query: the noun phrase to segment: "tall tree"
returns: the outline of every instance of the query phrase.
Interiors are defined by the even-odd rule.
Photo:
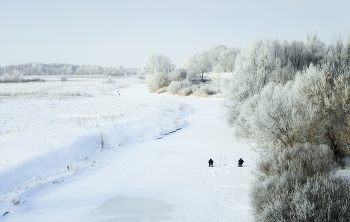
[[[194,55],[187,58],[182,64],[183,67],[186,68],[189,73],[194,73],[200,76],[201,81],[203,82],[204,80],[204,74],[211,71],[213,66],[212,59],[211,55],[207,52],[202,52],[204,53],[200,53],[194,54]]]
[[[162,54],[158,54],[152,53],[148,55],[144,61],[142,68],[142,72],[143,72],[146,74],[152,75],[156,73],[162,73],[167,74],[174,70],[175,66],[176,65],[172,64],[169,58]]]

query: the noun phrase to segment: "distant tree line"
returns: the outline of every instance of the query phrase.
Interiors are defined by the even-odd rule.
[[[11,65],[0,67],[0,82],[17,82],[23,80],[23,76],[46,75],[96,75],[117,76],[134,75],[139,74],[139,69],[131,69],[123,68],[122,66],[118,67],[105,67],[94,65],[77,65],[63,64],[53,63],[49,64],[39,63],[26,63],[28,64]]]

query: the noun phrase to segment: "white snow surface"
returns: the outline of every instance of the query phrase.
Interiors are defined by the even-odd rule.
[[[145,84],[138,79],[129,77],[115,79],[117,84],[102,84],[103,78],[70,78],[65,82],[59,81],[60,77],[48,77],[46,82],[34,83],[0,84],[0,221],[115,221],[122,222],[145,221],[182,221],[186,222],[225,221],[253,221],[249,199],[249,193],[256,155],[246,144],[235,139],[232,132],[223,119],[222,99],[172,96],[165,94],[158,95],[149,93]],[[244,158],[244,168],[237,167],[238,158]],[[100,134],[108,144],[101,150]],[[215,162],[213,168],[208,168],[208,161],[211,157]]]

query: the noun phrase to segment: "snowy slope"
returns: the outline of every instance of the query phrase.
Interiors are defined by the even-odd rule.
[[[74,113],[79,117],[86,115],[89,121],[78,124],[54,124],[52,130],[48,124],[32,128],[32,132],[25,132],[21,137],[30,149],[24,148],[13,138],[3,138],[12,134],[1,135],[1,165],[0,176],[3,186],[1,195],[4,201],[0,203],[1,211],[10,213],[1,218],[5,221],[251,221],[248,192],[252,178],[251,171],[254,167],[255,155],[246,144],[238,142],[232,135],[232,131],[221,118],[223,114],[221,99],[208,99],[150,94],[144,84],[134,82],[125,88],[116,87],[102,88],[103,93],[98,94],[92,83],[85,90],[94,97],[70,98],[72,104],[56,102],[51,112],[70,108],[69,114]],[[101,131],[101,127],[91,128],[95,124],[103,124],[102,130],[110,145],[110,149],[104,150],[92,146]],[[103,121],[99,116],[116,114],[119,108],[128,117]],[[243,168],[238,168],[235,163],[241,156],[245,161]],[[55,141],[44,149],[34,149],[52,140]],[[215,162],[215,168],[209,168],[207,162],[211,157]],[[9,147],[13,150],[19,150],[9,155],[2,148]],[[15,99],[1,104],[18,102],[17,106],[21,106],[24,102]],[[58,116],[65,120],[71,117],[61,117],[59,111],[52,116]],[[11,204],[11,197],[15,201],[20,200],[18,205]],[[53,119],[48,113],[43,113],[49,119],[46,123]],[[163,135],[180,128],[182,129],[168,135]],[[66,165],[71,165],[71,171],[67,170]],[[113,102],[117,102],[119,106],[113,107]],[[88,104],[94,104],[90,111]],[[40,105],[42,110],[50,109]],[[37,142],[38,134],[42,140]],[[119,146],[121,139],[125,141]],[[60,146],[58,141],[64,141]],[[110,102],[111,98],[117,101]],[[108,108],[109,112],[103,113]]]

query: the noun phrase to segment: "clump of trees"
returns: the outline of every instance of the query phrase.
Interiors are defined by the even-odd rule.
[[[205,96],[217,94],[218,90],[205,84],[208,80],[207,74],[213,72],[233,72],[235,64],[235,59],[239,51],[238,49],[232,48],[228,48],[222,45],[216,45],[203,52],[194,54],[183,61],[180,68],[175,69],[175,65],[165,55],[152,53],[146,57],[141,71],[147,75],[146,82],[149,88],[150,92],[167,92],[174,95],[176,94],[186,96],[193,94],[193,95],[205,97]]]
[[[306,41],[281,42],[275,39],[254,39],[249,46],[239,49],[231,48],[221,45],[214,46],[203,52],[194,54],[183,61],[181,69],[176,69],[169,59],[163,55],[150,54],[146,59],[142,70],[148,75],[146,81],[151,92],[168,92],[169,94],[188,95],[194,94],[198,96],[216,94],[205,81],[209,72],[230,73],[228,79],[215,74],[216,82],[226,100],[227,116],[228,123],[233,126],[237,137],[255,144],[255,149],[260,155],[255,173],[256,179],[252,187],[251,198],[254,216],[257,221],[348,221],[350,217],[350,180],[334,176],[339,165],[344,168],[344,157],[350,154],[350,40],[345,41],[340,33],[328,46],[315,35],[308,35]]]
[[[15,70],[15,71],[10,72],[0,76],[0,83],[9,83],[20,82],[24,80],[23,75],[21,72]]]
[[[235,61],[235,68],[230,78],[223,87],[223,94],[226,98],[227,118],[229,124],[233,126],[237,137],[254,143],[256,150],[260,155],[257,167],[256,177],[251,194],[254,215],[257,221],[347,221],[350,216],[348,209],[350,205],[350,183],[346,179],[334,177],[334,171],[339,165],[344,168],[343,158],[350,154],[350,111],[350,68],[349,57],[350,41],[344,42],[342,36],[336,36],[332,44],[327,46],[315,36],[308,36],[306,42],[295,41],[291,43],[268,39],[254,40],[248,47],[242,48]]]

